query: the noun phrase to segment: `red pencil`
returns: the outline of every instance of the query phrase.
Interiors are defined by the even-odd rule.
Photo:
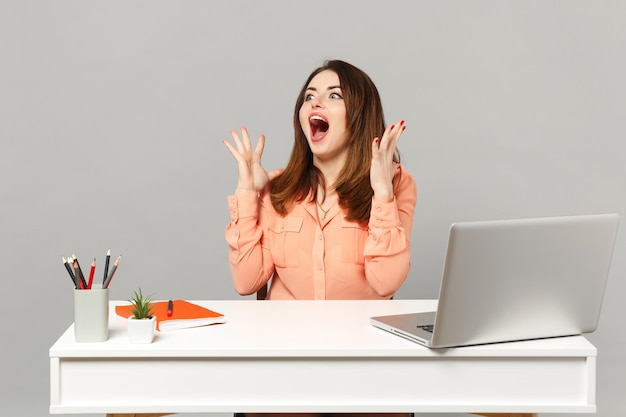
[[[92,286],[95,270],[96,264],[96,260],[95,257],[91,265],[87,288],[91,290]]]

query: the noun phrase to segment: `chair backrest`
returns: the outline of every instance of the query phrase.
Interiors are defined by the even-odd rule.
[[[256,299],[259,300],[265,300],[267,295],[268,287],[268,285],[266,284],[258,290],[256,294]]]
[[[267,296],[268,288],[268,284],[266,284],[258,290],[256,294],[256,299],[259,300],[265,300]],[[389,299],[393,300],[394,297],[393,296]]]

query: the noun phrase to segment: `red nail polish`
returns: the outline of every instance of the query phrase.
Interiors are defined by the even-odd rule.
[[[401,120],[400,125],[404,125],[405,121],[403,120]]]
[[[405,124],[402,128],[403,132],[406,128],[406,127]]]
[[[396,125],[391,125],[390,131],[391,130],[393,130],[395,126]]]

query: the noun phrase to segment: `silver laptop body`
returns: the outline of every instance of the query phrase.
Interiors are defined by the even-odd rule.
[[[455,223],[451,226],[440,291],[437,312],[371,317],[371,324],[384,330],[432,348],[451,347],[581,334],[594,331],[597,327],[619,221],[618,214],[589,215]],[[433,331],[424,330],[430,326]]]

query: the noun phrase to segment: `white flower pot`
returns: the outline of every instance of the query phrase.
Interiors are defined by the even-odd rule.
[[[156,318],[157,317],[153,316],[149,319],[136,319],[132,316],[128,318],[128,334],[130,343],[139,344],[145,344],[152,343],[156,329]]]

